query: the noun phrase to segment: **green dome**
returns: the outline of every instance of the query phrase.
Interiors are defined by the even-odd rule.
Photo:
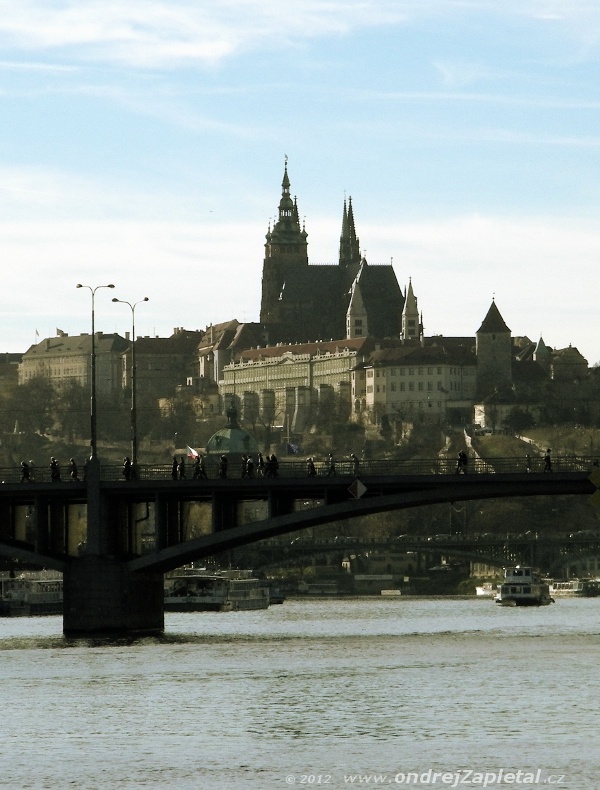
[[[233,402],[227,411],[227,416],[228,422],[226,427],[218,431],[210,437],[206,445],[206,451],[207,455],[225,455],[232,456],[251,455],[256,456],[258,452],[258,443],[253,435],[239,426],[237,422],[237,414]]]

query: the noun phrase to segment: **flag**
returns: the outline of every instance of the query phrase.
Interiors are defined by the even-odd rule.
[[[298,445],[287,442],[287,453],[290,454],[298,454],[300,449]]]
[[[195,458],[199,456],[198,452],[194,449],[187,445],[187,457],[190,458]]]

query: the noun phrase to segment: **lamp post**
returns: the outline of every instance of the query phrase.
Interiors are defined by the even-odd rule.
[[[112,302],[125,304],[130,307],[132,318],[132,333],[131,356],[131,459],[133,476],[137,478],[137,406],[136,383],[135,332],[135,309],[138,304],[149,301],[149,297],[144,297],[143,299],[133,303],[116,298],[112,298]]]
[[[114,284],[102,285],[94,287],[80,283],[75,286],[78,288],[85,288],[89,290],[91,294],[91,385],[90,408],[90,420],[91,424],[90,437],[90,458],[96,460],[97,458],[97,433],[96,410],[96,364],[95,341],[95,314],[94,310],[95,300],[95,292],[101,288],[115,288]]]

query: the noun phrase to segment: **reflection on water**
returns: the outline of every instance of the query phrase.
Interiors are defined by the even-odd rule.
[[[70,785],[80,788],[276,788],[286,786],[286,776],[328,776],[330,787],[345,787],[344,776],[352,772],[449,771],[541,768],[566,774],[561,788],[597,788],[595,761],[590,746],[596,737],[597,713],[593,690],[599,682],[600,599],[565,600],[542,609],[503,609],[484,599],[399,599],[294,600],[257,612],[167,614],[164,637],[108,640],[63,640],[60,617],[0,620],[1,693],[11,726],[4,728],[0,786],[62,789]]]

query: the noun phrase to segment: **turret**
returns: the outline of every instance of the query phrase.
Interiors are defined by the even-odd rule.
[[[511,331],[504,321],[494,301],[493,301],[476,335],[477,377],[477,387],[480,395],[485,396],[505,388],[512,383],[512,344]]]

